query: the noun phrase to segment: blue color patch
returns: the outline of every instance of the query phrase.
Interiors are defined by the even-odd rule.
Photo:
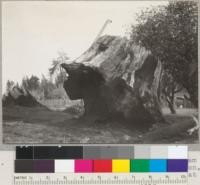
[[[188,172],[188,160],[186,159],[169,159],[171,160],[167,160],[167,172]]]
[[[167,160],[163,159],[151,159],[150,162],[150,172],[167,172]]]

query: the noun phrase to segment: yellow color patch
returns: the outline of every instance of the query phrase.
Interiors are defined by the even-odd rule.
[[[113,160],[112,161],[112,172],[116,172],[121,173],[130,172],[130,160],[122,159],[119,160],[115,159]]]

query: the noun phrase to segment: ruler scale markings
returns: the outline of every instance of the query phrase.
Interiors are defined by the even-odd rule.
[[[147,177],[149,176],[144,177],[141,179],[131,177],[130,179],[124,178],[126,179],[121,178],[117,179],[115,178],[117,177],[109,179],[102,178],[104,179],[99,179],[98,177],[94,179],[88,179],[88,177],[82,181],[79,175],[77,179],[73,179],[73,181],[67,180],[67,183],[65,178],[65,180],[58,178],[57,178],[53,180],[51,178],[51,184],[106,184],[141,184],[139,185],[148,184],[153,184],[151,183],[158,184],[170,184],[168,183],[177,184],[182,184],[187,183],[186,178],[182,178],[180,175],[178,178],[169,178],[165,176],[162,177],[165,179],[159,178],[158,179],[152,178]],[[35,181],[33,177],[33,180],[29,180],[29,182],[28,182],[25,180],[23,180],[21,184],[25,185],[36,184],[36,185],[41,184],[46,184],[50,181],[48,179],[44,180],[40,178],[38,182],[36,179]],[[18,185],[19,183],[18,184],[15,180],[15,184]]]

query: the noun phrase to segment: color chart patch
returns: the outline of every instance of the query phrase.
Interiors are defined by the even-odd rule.
[[[93,172],[93,161],[91,160],[85,159],[87,160],[81,159],[79,160],[75,160],[75,172],[78,173],[89,173]]]
[[[126,159],[116,159],[112,160],[112,172],[117,173],[126,173],[130,172],[130,160]]]
[[[146,159],[134,159],[132,160],[131,161],[131,172],[149,172],[150,170],[150,164],[149,166],[150,160]]]
[[[112,172],[112,160],[93,160],[93,172],[109,173]]]
[[[65,146],[61,147],[51,146],[39,146],[35,147],[17,147],[16,149],[15,172],[18,173],[147,173],[151,172],[155,173],[176,172],[188,172],[188,152],[187,146],[152,146],[148,147],[144,146],[133,147],[121,146],[120,147],[114,146],[85,146],[87,147],[79,146]]]
[[[74,160],[69,159],[67,160],[55,160],[55,173],[61,173],[70,172],[68,173],[72,172],[70,173],[74,172],[75,165],[74,164]]]
[[[161,159],[151,159],[149,162],[149,167],[151,172],[167,172],[167,160]]]

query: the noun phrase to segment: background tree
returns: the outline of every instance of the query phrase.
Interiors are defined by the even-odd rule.
[[[55,83],[56,87],[59,87],[62,83],[62,86],[65,78],[65,76],[62,72],[56,76],[55,79]]]
[[[23,87],[28,90],[30,91],[35,90],[37,90],[38,89],[40,84],[39,79],[37,76],[32,75],[29,79],[27,76],[22,79],[22,87]]]
[[[41,83],[40,84],[40,88],[43,93],[44,97],[44,99],[48,99],[51,98],[51,93],[53,90],[54,88],[55,90],[55,85],[49,80],[47,78],[46,79],[44,75],[42,75]]]
[[[65,63],[70,60],[69,59],[69,58],[66,53],[62,52],[59,52],[58,54],[59,56],[55,59],[52,61],[52,66],[53,67],[49,68],[49,73],[50,77],[54,77],[53,76],[55,77],[55,82],[58,87],[59,84],[63,84],[65,78],[65,74],[66,74],[61,67],[60,64]]]
[[[10,80],[8,80],[6,84],[6,92],[8,93],[15,85],[14,81]]]
[[[162,75],[161,86],[161,91],[164,96],[164,98],[167,103],[170,110],[172,114],[175,114],[176,113],[175,102],[175,95],[179,92],[181,92],[183,88],[182,87],[182,86],[177,83],[173,78],[170,73],[169,74],[166,70]]]
[[[131,35],[131,40],[134,42],[143,46],[147,49],[151,51],[153,55],[157,57],[162,62],[164,71],[167,70],[167,74],[170,74],[175,81],[186,89],[189,95],[190,100],[197,108],[198,104],[198,37],[198,9],[197,2],[189,1],[178,1],[176,2],[171,2],[166,6],[161,6],[157,8],[152,8],[142,12],[138,17],[137,21],[138,23],[136,26],[132,24]]]
[[[29,80],[29,89],[31,90],[35,90],[39,88],[39,78],[36,76],[32,75]]]

